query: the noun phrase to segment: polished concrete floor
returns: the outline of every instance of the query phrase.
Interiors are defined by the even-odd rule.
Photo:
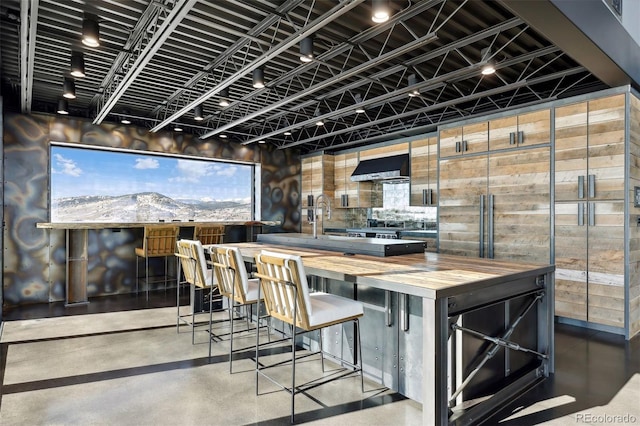
[[[5,313],[0,333],[0,425],[75,425],[79,424],[170,425],[211,424],[232,425],[289,423],[290,397],[262,378],[259,396],[255,392],[254,350],[246,349],[255,345],[255,334],[245,334],[234,340],[234,347],[240,349],[234,357],[233,374],[229,374],[227,325],[217,323],[215,332],[222,338],[213,344],[213,357],[208,359],[207,334],[202,327],[196,332],[194,345],[189,327],[184,325],[176,332],[175,294],[158,292],[148,303],[144,297],[124,296],[92,300],[89,305],[71,308],[56,305],[31,307]],[[490,419],[485,424],[525,425],[542,424],[640,424],[640,337],[627,342],[620,336],[563,325],[556,325],[556,373]],[[421,425],[421,405],[369,381],[365,381],[365,392],[361,393],[359,376],[349,375],[316,388],[314,380],[323,375],[318,357],[312,355],[298,367],[299,383],[309,383],[309,389],[296,397],[296,422],[329,425]],[[277,361],[290,356],[289,351],[276,345],[261,351],[261,361]],[[272,371],[276,377],[287,381],[289,367]],[[334,377],[341,371],[331,364],[323,376]]]

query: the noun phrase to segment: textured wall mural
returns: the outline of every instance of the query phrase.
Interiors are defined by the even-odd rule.
[[[282,225],[271,230],[277,232],[300,232],[299,192],[300,188],[300,161],[298,153],[294,151],[263,149],[263,146],[246,146],[213,140],[203,142],[190,134],[151,133],[146,130],[129,126],[106,124],[97,126],[88,121],[48,116],[31,116],[8,113],[4,120],[4,213],[6,224],[4,231],[3,307],[65,300],[66,243],[64,230],[37,229],[36,223],[49,221],[49,145],[50,141],[155,152],[179,154],[257,163],[261,163],[261,215],[263,220],[279,221]],[[136,267],[135,247],[142,246],[142,228],[92,230],[88,232],[88,297],[136,291],[135,271]],[[182,231],[182,235],[191,231],[188,227]]]

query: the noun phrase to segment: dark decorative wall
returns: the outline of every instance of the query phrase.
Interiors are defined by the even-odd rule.
[[[5,222],[3,260],[3,308],[25,304],[65,300],[65,271],[66,247],[64,231],[37,229],[36,222],[49,222],[49,145],[50,141],[164,153],[171,153],[257,163],[261,163],[261,215],[263,220],[278,221],[283,225],[270,230],[274,232],[300,232],[299,192],[300,188],[300,159],[297,151],[271,150],[262,146],[244,146],[228,142],[212,141],[203,142],[190,134],[151,133],[144,129],[127,126],[108,124],[97,126],[88,121],[69,119],[52,116],[34,116],[6,114],[4,118],[4,216]],[[136,291],[134,248],[142,245],[142,229],[113,230],[89,230],[88,277],[88,297]]]

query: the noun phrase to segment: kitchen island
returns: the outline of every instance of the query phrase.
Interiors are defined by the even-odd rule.
[[[415,358],[420,368],[420,397],[423,407],[423,425],[473,424],[492,413],[501,406],[520,395],[553,372],[553,265],[526,264],[429,253],[409,254],[382,258],[364,255],[345,255],[339,252],[260,243],[231,244],[239,248],[247,262],[253,262],[254,256],[262,250],[280,251],[301,255],[307,274],[341,283],[346,287],[371,288],[419,298],[422,307],[419,342],[400,349],[398,357]],[[498,366],[491,360],[498,353]],[[385,333],[383,324],[376,333]]]

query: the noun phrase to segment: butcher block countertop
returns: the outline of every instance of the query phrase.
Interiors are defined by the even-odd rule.
[[[525,277],[542,275],[554,271],[554,265],[505,262],[491,259],[472,258],[434,253],[421,253],[402,255],[383,258],[359,254],[347,256],[340,252],[257,243],[234,243],[229,245],[238,247],[246,261],[253,262],[254,256],[264,250],[294,254],[302,257],[305,270],[308,274],[399,292],[432,299],[472,293],[497,285],[508,285],[508,281],[515,281]]]

